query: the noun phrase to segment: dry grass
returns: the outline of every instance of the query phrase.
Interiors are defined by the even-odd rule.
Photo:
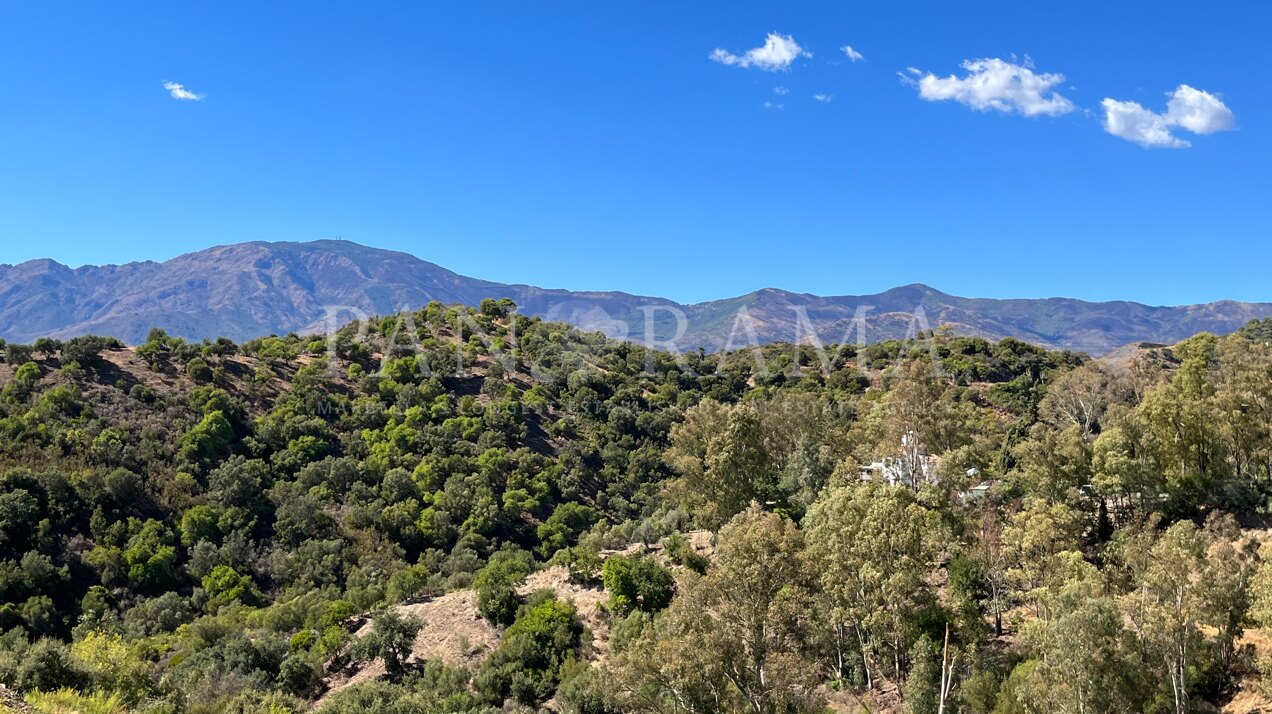
[[[498,644],[500,632],[478,614],[476,593],[471,590],[461,590],[425,600],[397,605],[398,612],[420,618],[424,624],[416,639],[409,662],[439,661],[450,666],[477,667]],[[581,621],[591,633],[591,639],[581,654],[584,659],[593,662],[602,662],[608,657],[610,629],[605,617],[604,604],[608,597],[602,588],[585,586],[571,581],[567,568],[552,566],[531,574],[518,589],[523,597],[540,590],[550,590],[556,598],[573,604]],[[320,705],[334,694],[358,683],[375,680],[385,674],[382,662],[352,665],[329,675],[327,689],[315,706]],[[684,536],[695,550],[709,557],[713,555],[712,534],[706,531],[693,531]],[[649,547],[637,545],[603,555],[648,553],[662,561],[667,561],[660,542]],[[353,636],[365,636],[372,626],[366,618]]]
[[[473,590],[462,590],[423,601],[396,606],[397,611],[403,614],[420,618],[424,624],[416,638],[409,662],[439,661],[450,666],[476,666],[498,645],[499,632],[477,613],[476,594]],[[322,703],[333,694],[356,684],[377,679],[385,674],[383,662],[376,662],[353,665],[345,670],[333,674],[328,683],[328,688],[316,706]],[[362,637],[370,631],[371,624],[368,619],[353,636]]]
[[[0,684],[0,714],[37,714],[35,710],[13,691],[8,689],[2,684]]]
[[[876,689],[865,691],[854,691],[846,690],[827,692],[827,709],[838,714],[864,714],[868,713],[885,714],[903,714],[909,710],[902,702],[900,694],[895,685],[885,680],[880,680]]]

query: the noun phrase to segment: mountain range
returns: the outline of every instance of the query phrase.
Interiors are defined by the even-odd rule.
[[[1012,337],[1049,347],[1101,355],[1133,342],[1171,343],[1201,331],[1229,333],[1254,318],[1272,316],[1272,303],[1221,302],[1164,308],[1125,301],[1091,302],[1068,298],[998,299],[956,297],[918,283],[871,295],[818,296],[768,288],[737,297],[692,304],[619,292],[584,292],[491,282],[464,276],[408,254],[333,240],[308,242],[252,242],[215,247],[164,261],[71,268],[49,259],[0,266],[0,338],[26,343],[42,336],[63,338],[83,334],[111,335],[131,344],[143,341],[152,326],[189,339],[228,337],[239,341],[265,335],[316,330],[333,321],[419,308],[431,301],[477,305],[484,298],[511,298],[524,314],[567,322],[619,338],[645,341],[647,332],[664,348],[716,350],[759,342],[806,340],[812,332],[824,343],[886,340],[945,325],[957,333],[993,338]]]

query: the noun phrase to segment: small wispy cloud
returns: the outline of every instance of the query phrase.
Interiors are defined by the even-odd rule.
[[[717,48],[708,56],[711,60],[727,66],[746,68],[755,68],[774,72],[787,70],[794,61],[800,57],[812,57],[812,53],[803,48],[789,35],[782,35],[778,33],[769,33],[763,46],[748,50],[740,55],[732,53],[721,48]]]
[[[788,94],[789,90],[784,86],[775,86],[772,90],[773,94],[780,96],[784,96]]]
[[[1027,56],[1022,63],[994,58],[967,60],[960,65],[967,73],[961,77],[953,75],[942,77],[910,67],[901,76],[903,81],[916,87],[921,98],[928,101],[955,101],[978,111],[998,111],[1004,113],[1017,113],[1027,116],[1057,116],[1072,112],[1076,108],[1070,100],[1053,90],[1065,80],[1064,75],[1057,73],[1036,73],[1031,62]]]
[[[183,84],[167,81],[163,82],[164,88],[169,92],[171,97],[178,100],[187,101],[199,101],[203,99],[205,95],[192,92],[186,89]]]
[[[1106,132],[1148,148],[1187,148],[1192,144],[1174,133],[1177,128],[1201,135],[1231,130],[1237,126],[1235,116],[1219,97],[1210,93],[1181,83],[1171,94],[1165,112],[1155,112],[1134,101],[1122,101],[1106,98],[1101,102],[1105,112],[1104,127]]]
[[[817,93],[812,95],[812,99],[820,103],[828,103],[833,99],[833,95],[822,93]]]
[[[864,56],[850,45],[846,44],[839,49],[847,56],[847,58],[854,63],[865,60]]]
[[[775,103],[770,101],[766,101],[762,104],[764,108],[770,110],[780,111],[784,109],[784,104],[780,103]]]

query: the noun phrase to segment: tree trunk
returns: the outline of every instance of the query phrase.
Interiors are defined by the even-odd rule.
[[[834,625],[834,664],[838,676],[842,681],[843,675],[843,667],[845,667],[845,662],[843,662],[843,622],[837,622]]]
[[[946,626],[943,649],[939,698],[938,714],[945,714],[947,707],[947,703],[952,686],[953,680],[953,672],[954,664],[949,655],[949,626],[947,622]]]
[[[859,641],[859,645],[865,671],[868,689],[873,689],[873,678],[871,672],[869,657],[864,637],[863,637],[859,627],[854,627],[856,633]]]

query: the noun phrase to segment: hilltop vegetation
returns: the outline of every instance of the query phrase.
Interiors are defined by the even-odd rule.
[[[377,712],[469,712],[551,706],[567,712],[794,712],[872,702],[872,707],[917,712],[1183,712],[1259,694],[1261,663],[1249,631],[1272,622],[1272,574],[1256,526],[1272,495],[1272,353],[1260,325],[1223,339],[1206,334],[1111,365],[1022,343],[941,335],[826,351],[781,344],[727,355],[662,353],[516,314],[510,302],[489,300],[476,309],[440,305],[352,324],[333,336],[187,342],[156,330],[136,349],[95,337],[4,345],[0,391],[0,681],[43,711],[250,712]],[[398,605],[470,590],[474,609],[497,635],[489,650],[453,661],[415,657],[422,622]],[[525,584],[549,564],[604,598],[605,649],[598,648],[577,601]],[[373,662],[382,674],[327,692],[337,674]],[[710,558],[687,544],[691,528],[715,532]]]

